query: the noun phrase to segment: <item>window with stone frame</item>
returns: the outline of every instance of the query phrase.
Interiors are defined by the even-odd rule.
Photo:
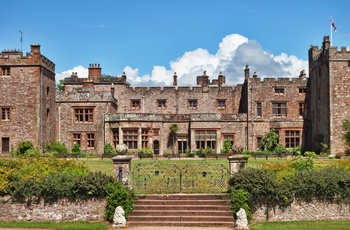
[[[284,95],[285,89],[284,87],[275,87],[274,90],[275,95]]]
[[[304,116],[305,108],[305,103],[299,103],[299,116],[303,117]]]
[[[138,148],[138,129],[123,129],[123,143],[129,148],[127,149],[133,150],[137,150]]]
[[[131,105],[130,103],[131,109],[135,110],[139,110],[141,107],[141,103],[139,99],[134,99],[130,101]]]
[[[273,117],[286,117],[287,115],[287,103],[283,102],[276,102],[272,103],[272,113]]]
[[[298,130],[289,130],[285,131],[285,144],[286,148],[292,148],[300,146],[300,131]]]
[[[2,66],[0,67],[2,76],[10,76],[11,74],[11,68],[7,66]]]
[[[195,133],[195,137],[196,149],[208,149],[206,148],[216,149],[217,136],[216,131],[217,130],[196,130]]]
[[[11,117],[11,108],[9,107],[1,107],[1,121],[10,121]]]
[[[93,133],[88,133],[86,134],[87,144],[87,148],[91,149],[95,148],[95,134]]]
[[[150,129],[142,129],[141,140],[142,138],[142,148],[147,148],[148,146],[149,141]]]
[[[262,145],[262,143],[261,145],[263,137],[261,136],[257,136],[256,139],[257,145],[255,145],[259,148],[257,149],[261,149]]]
[[[157,102],[157,108],[160,109],[165,109],[166,107],[166,100],[164,99],[158,99]]]
[[[188,101],[188,108],[191,109],[197,109],[197,100],[191,99],[189,100]]]
[[[225,109],[226,107],[226,100],[224,99],[218,99],[217,102],[217,108],[221,109]]]
[[[80,147],[81,145],[81,133],[73,133],[72,135],[72,139],[73,145],[76,143],[78,143]]]
[[[234,146],[234,134],[223,134],[223,141],[230,140],[232,147]]]
[[[177,135],[178,152],[180,154],[186,153],[186,151],[188,147],[187,144],[188,146],[188,141],[187,134],[180,134],[182,135]]]
[[[90,107],[86,107],[88,108],[74,108],[74,112],[75,120],[76,123],[88,123],[93,122],[93,117],[94,109]]]
[[[257,102],[256,105],[256,116],[258,117],[262,117],[262,103],[261,102]]]
[[[119,129],[113,129],[113,146],[116,147],[119,143]]]
[[[297,89],[299,90],[299,95],[305,95],[306,93],[306,88],[301,88]]]

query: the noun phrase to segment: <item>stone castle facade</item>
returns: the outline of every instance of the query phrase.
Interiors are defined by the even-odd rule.
[[[63,92],[55,92],[55,65],[41,54],[39,45],[32,45],[31,50],[24,58],[21,51],[2,51],[0,58],[0,105],[2,116],[0,122],[0,153],[6,153],[21,140],[30,140],[41,149],[45,143],[57,140],[64,143],[71,150],[74,143],[79,143],[82,150],[87,153],[102,154],[104,145],[108,143],[115,145],[125,143],[131,152],[146,147],[154,148],[155,154],[163,155],[210,148],[220,153],[225,140],[230,139],[236,149],[257,150],[264,135],[273,128],[279,135],[279,142],[289,148],[300,146],[308,150],[316,150],[321,142],[328,144],[334,153],[344,151],[345,147],[341,138],[342,122],[346,119],[350,119],[350,115],[346,108],[350,103],[349,83],[350,73],[350,52],[343,48],[339,51],[336,47],[330,47],[330,41],[326,35],[321,49],[312,45],[309,50],[309,76],[303,71],[296,78],[259,78],[255,72],[251,75],[249,65],[244,68],[245,81],[241,84],[235,85],[226,84],[225,77],[221,72],[216,79],[210,80],[205,71],[202,76],[197,76],[197,86],[178,86],[175,72],[172,86],[156,87],[130,87],[125,74],[116,78],[106,78],[102,76],[102,67],[98,64],[89,64],[88,78],[78,78],[76,73],[65,79]],[[174,132],[170,127],[177,127]]]

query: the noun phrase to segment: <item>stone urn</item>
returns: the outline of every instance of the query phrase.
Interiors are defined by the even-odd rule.
[[[124,144],[119,144],[117,145],[116,146],[116,151],[117,155],[126,155],[128,151],[128,149],[126,145]]]

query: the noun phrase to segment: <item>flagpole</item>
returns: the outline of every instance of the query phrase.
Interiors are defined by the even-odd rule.
[[[330,47],[332,43],[332,28],[333,30],[332,25],[332,17],[331,15],[330,28],[330,37],[331,35],[330,40]]]

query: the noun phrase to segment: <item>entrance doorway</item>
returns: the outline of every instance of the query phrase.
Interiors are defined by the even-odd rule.
[[[1,145],[2,147],[2,153],[9,153],[10,150],[9,145],[9,139],[8,137],[4,137],[3,136]]]

